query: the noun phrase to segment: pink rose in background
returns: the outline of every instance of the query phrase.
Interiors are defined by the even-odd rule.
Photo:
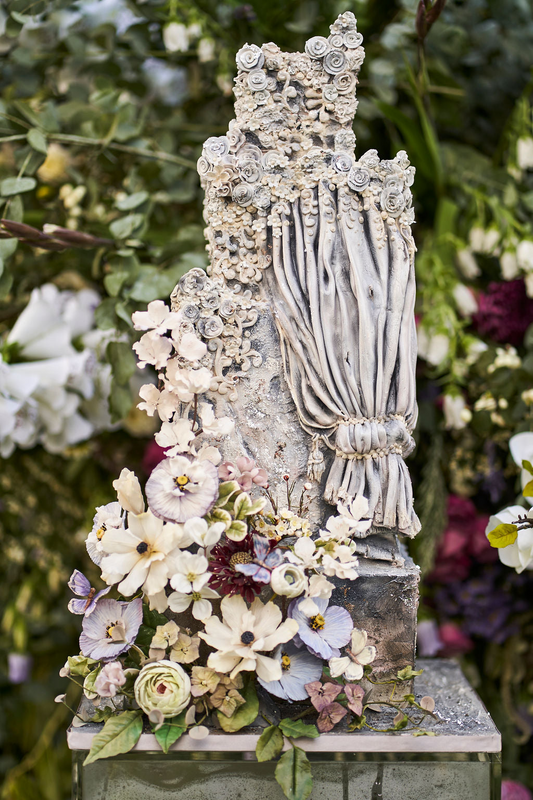
[[[451,494],[448,498],[448,525],[439,544],[434,568],[429,577],[431,581],[445,584],[452,581],[463,580],[468,576],[472,562],[485,563],[499,560],[496,550],[491,547],[485,535],[485,529],[488,522],[488,515],[480,515],[471,500]]]
[[[522,343],[526,330],[533,320],[533,300],[527,297],[524,280],[519,279],[511,281],[489,283],[486,293],[478,293],[478,312],[472,316],[472,324],[479,334],[486,336],[496,342],[517,345]]]
[[[236,480],[243,491],[249,491],[254,484],[264,488],[268,487],[268,480],[266,470],[257,467],[256,462],[252,459],[244,456],[236,459],[235,465],[229,461],[224,461],[219,468],[219,476],[223,481],[232,480]]]
[[[148,477],[152,473],[153,469],[166,457],[166,450],[153,440],[146,446],[143,456],[142,465],[145,473]]]
[[[501,800],[533,800],[533,795],[529,789],[523,784],[513,780],[506,779],[502,781]]]
[[[462,655],[472,650],[474,645],[471,639],[463,633],[459,626],[452,622],[448,622],[439,627],[438,634],[443,646],[439,653],[439,656],[448,657],[453,657]]]

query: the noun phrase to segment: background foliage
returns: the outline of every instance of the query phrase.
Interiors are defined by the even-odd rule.
[[[0,335],[7,334],[34,288],[51,281],[62,289],[97,288],[103,299],[95,314],[99,328],[117,330],[124,338],[106,349],[113,370],[112,413],[121,426],[57,456],[38,448],[16,452],[2,464],[1,585],[0,770],[5,778],[2,798],[61,800],[69,795],[69,758],[64,744],[65,708],[50,704],[62,687],[56,673],[75,646],[78,627],[66,610],[65,578],[83,559],[82,544],[96,505],[113,499],[111,483],[125,463],[141,472],[150,430],[134,408],[131,313],[153,299],[167,297],[184,270],[206,264],[202,226],[202,195],[194,165],[206,137],[223,134],[233,114],[231,93],[235,52],[246,42],[273,41],[287,49],[301,49],[310,35],[325,34],[338,12],[354,11],[368,51],[358,90],[359,106],[355,126],[359,154],[373,146],[385,159],[404,147],[418,171],[415,186],[419,325],[423,339],[419,375],[420,418],[417,453],[410,462],[423,529],[412,550],[424,573],[422,616],[439,634],[433,652],[464,656],[465,668],[505,733],[504,769],[507,776],[532,784],[531,751],[533,666],[531,580],[495,563],[482,542],[486,514],[514,500],[519,484],[506,442],[514,432],[531,429],[533,362],[533,306],[526,293],[533,263],[519,243],[533,240],[533,155],[529,168],[517,143],[533,136],[531,105],[533,10],[526,0],[450,0],[425,37],[416,0],[307,0],[288,4],[280,0],[220,1],[14,0],[0,7],[0,216],[38,228],[50,224],[112,240],[111,244],[49,250],[11,238],[0,239]],[[31,679],[10,684],[7,666],[10,652],[32,656]]]

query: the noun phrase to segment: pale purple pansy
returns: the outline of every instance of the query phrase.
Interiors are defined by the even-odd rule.
[[[310,683],[316,682],[321,677],[323,668],[323,661],[306,650],[299,649],[294,643],[289,641],[288,643],[279,645],[271,656],[281,664],[282,672],[281,680],[268,682],[258,679],[259,683],[271,694],[291,702],[306,700],[308,696],[305,686]]]
[[[117,656],[127,651],[134,642],[142,622],[143,610],[142,600],[139,596],[130,602],[121,602],[107,598],[100,601],[91,615],[83,618],[82,631],[79,642],[82,655],[98,660],[109,661],[115,660]]]
[[[319,657],[326,659],[340,656],[340,648],[348,644],[354,625],[348,610],[338,606],[328,606],[328,599],[318,598],[312,598],[317,609],[316,613],[309,615],[300,610],[301,603],[305,602],[305,598],[300,598],[291,602],[288,609],[288,616],[296,620],[299,626],[298,634],[294,641],[298,646],[300,641],[304,643],[310,652]]]
[[[82,572],[76,569],[73,572],[68,582],[68,585],[72,592],[81,599],[74,598],[68,602],[68,610],[74,614],[88,616],[95,610],[98,600],[109,592],[111,588],[110,586],[98,592],[92,587],[89,581]]]
[[[270,545],[268,539],[255,533],[253,536],[254,552],[255,557],[252,563],[244,564],[236,564],[235,570],[251,578],[258,583],[269,584],[271,576],[271,571],[282,563],[284,557],[282,551],[278,549],[270,550]]]

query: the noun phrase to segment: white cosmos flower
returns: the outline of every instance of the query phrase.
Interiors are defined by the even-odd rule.
[[[329,661],[330,674],[333,679],[342,675],[348,681],[354,681],[359,680],[363,677],[364,671],[363,667],[373,662],[376,656],[376,648],[373,646],[367,646],[367,632],[359,629],[354,629],[352,633],[351,642],[351,646],[346,657],[332,658]]]
[[[100,565],[102,559],[105,554],[101,540],[106,531],[111,528],[120,529],[124,528],[123,510],[118,502],[113,502],[96,508],[96,513],[93,520],[93,527],[86,540],[86,548],[89,556],[96,565]]]
[[[172,351],[172,343],[170,339],[164,336],[160,336],[156,331],[149,331],[141,337],[141,339],[133,345],[133,349],[137,354],[139,360],[138,363],[139,368],[143,369],[148,364],[155,366],[156,369],[160,369],[166,366]]]
[[[139,482],[134,472],[126,468],[123,468],[117,480],[113,481],[113,487],[117,492],[118,502],[123,509],[138,515],[144,512],[144,500]]]
[[[204,357],[207,353],[207,345],[199,339],[194,333],[186,333],[181,336],[181,338],[176,348],[179,355],[192,362],[197,361]]]
[[[213,546],[218,543],[225,529],[225,524],[220,522],[209,525],[206,520],[198,517],[194,517],[186,521],[183,527],[187,533],[196,544],[205,549]]]
[[[217,437],[229,435],[234,430],[234,421],[227,417],[216,418],[212,406],[207,403],[201,403],[199,407],[199,413],[201,420],[204,433]]]
[[[169,421],[180,406],[180,400],[178,396],[169,390],[160,391],[154,384],[146,384],[141,387],[139,391],[139,395],[144,402],[137,404],[137,408],[145,411],[149,416],[153,416],[157,411],[159,418],[163,421]]]
[[[164,302],[160,300],[156,300],[149,303],[145,312],[137,311],[132,314],[132,322],[136,330],[154,330],[159,334],[163,334],[168,330],[172,330],[179,327],[181,321],[179,316],[176,312],[171,312]]]
[[[168,604],[171,610],[176,613],[182,613],[189,607],[192,601],[192,615],[196,620],[204,621],[210,617],[212,613],[212,605],[210,600],[219,598],[220,595],[206,585],[211,576],[209,572],[197,577],[193,582],[197,588],[191,588],[188,592],[176,591],[172,592],[168,598]]]
[[[222,621],[215,615],[205,621],[205,631],[198,635],[217,651],[209,656],[207,665],[220,673],[229,673],[232,680],[240,671],[255,671],[260,679],[266,682],[280,680],[282,672],[279,660],[261,654],[261,651],[271,652],[279,645],[292,639],[299,629],[296,620],[288,619],[283,622],[281,610],[272,602],[263,603],[256,597],[249,609],[242,597],[236,595],[224,598],[221,602]]]
[[[208,460],[190,459],[184,456],[178,456],[171,458],[167,458],[153,470],[146,484],[146,494],[151,510],[159,517],[168,521],[182,523],[193,517],[202,517],[212,508],[218,495],[219,480],[217,467]]]
[[[180,556],[176,564],[176,569],[170,580],[170,585],[177,591],[184,593],[190,593],[191,591],[198,590],[209,580],[210,574],[207,572],[208,568],[208,560],[204,555],[191,553],[186,551],[180,553]],[[207,574],[207,580],[204,578]]]
[[[102,546],[108,555],[101,560],[102,578],[108,583],[112,583],[111,576],[119,575],[126,576],[117,587],[124,596],[131,596],[142,586],[143,591],[147,596],[155,595],[163,590],[175,567],[174,557],[181,553],[176,549],[179,533],[177,526],[165,523],[148,511],[138,515],[130,513],[128,517],[128,529],[108,529],[102,538]]]
[[[186,369],[180,368],[177,360],[173,359],[168,363],[166,373],[167,383],[182,402],[188,403],[193,400],[195,394],[202,394],[209,390],[213,375],[207,368],[203,367],[199,369]]]
[[[155,440],[162,448],[173,448],[166,453],[169,457],[190,451],[190,443],[195,439],[195,434],[192,432],[191,421],[185,418],[181,418],[173,422],[163,422],[160,431],[155,434]]]

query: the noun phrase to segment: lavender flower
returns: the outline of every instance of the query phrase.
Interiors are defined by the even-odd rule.
[[[323,662],[308,651],[299,649],[292,641],[277,647],[272,656],[280,663],[282,670],[281,680],[268,682],[258,679],[260,684],[271,694],[291,702],[305,700],[309,698],[304,685],[318,680],[322,674]]]
[[[339,648],[344,646],[349,642],[353,628],[353,622],[347,610],[337,606],[328,607],[328,599],[312,598],[314,603],[318,610],[310,616],[302,611],[300,607],[305,598],[301,598],[289,604],[288,616],[296,620],[299,626],[298,637],[307,647],[311,653],[321,658],[327,659],[340,656]]]
[[[83,629],[79,641],[82,654],[96,660],[112,661],[119,655],[127,651],[134,642],[142,621],[142,598],[137,598],[130,602],[121,602],[110,599],[105,599],[100,601],[91,615],[84,617],[82,625]]]
[[[88,616],[95,610],[98,599],[105,595],[110,591],[111,587],[109,586],[97,593],[83,573],[78,570],[74,570],[68,582],[68,585],[72,592],[82,599],[73,599],[68,602],[68,610],[74,614]]]
[[[282,563],[283,559],[283,553],[278,549],[271,550],[268,539],[257,534],[253,534],[254,553],[255,557],[252,563],[236,564],[235,570],[242,573],[256,582],[266,584],[270,583],[271,571]]]

